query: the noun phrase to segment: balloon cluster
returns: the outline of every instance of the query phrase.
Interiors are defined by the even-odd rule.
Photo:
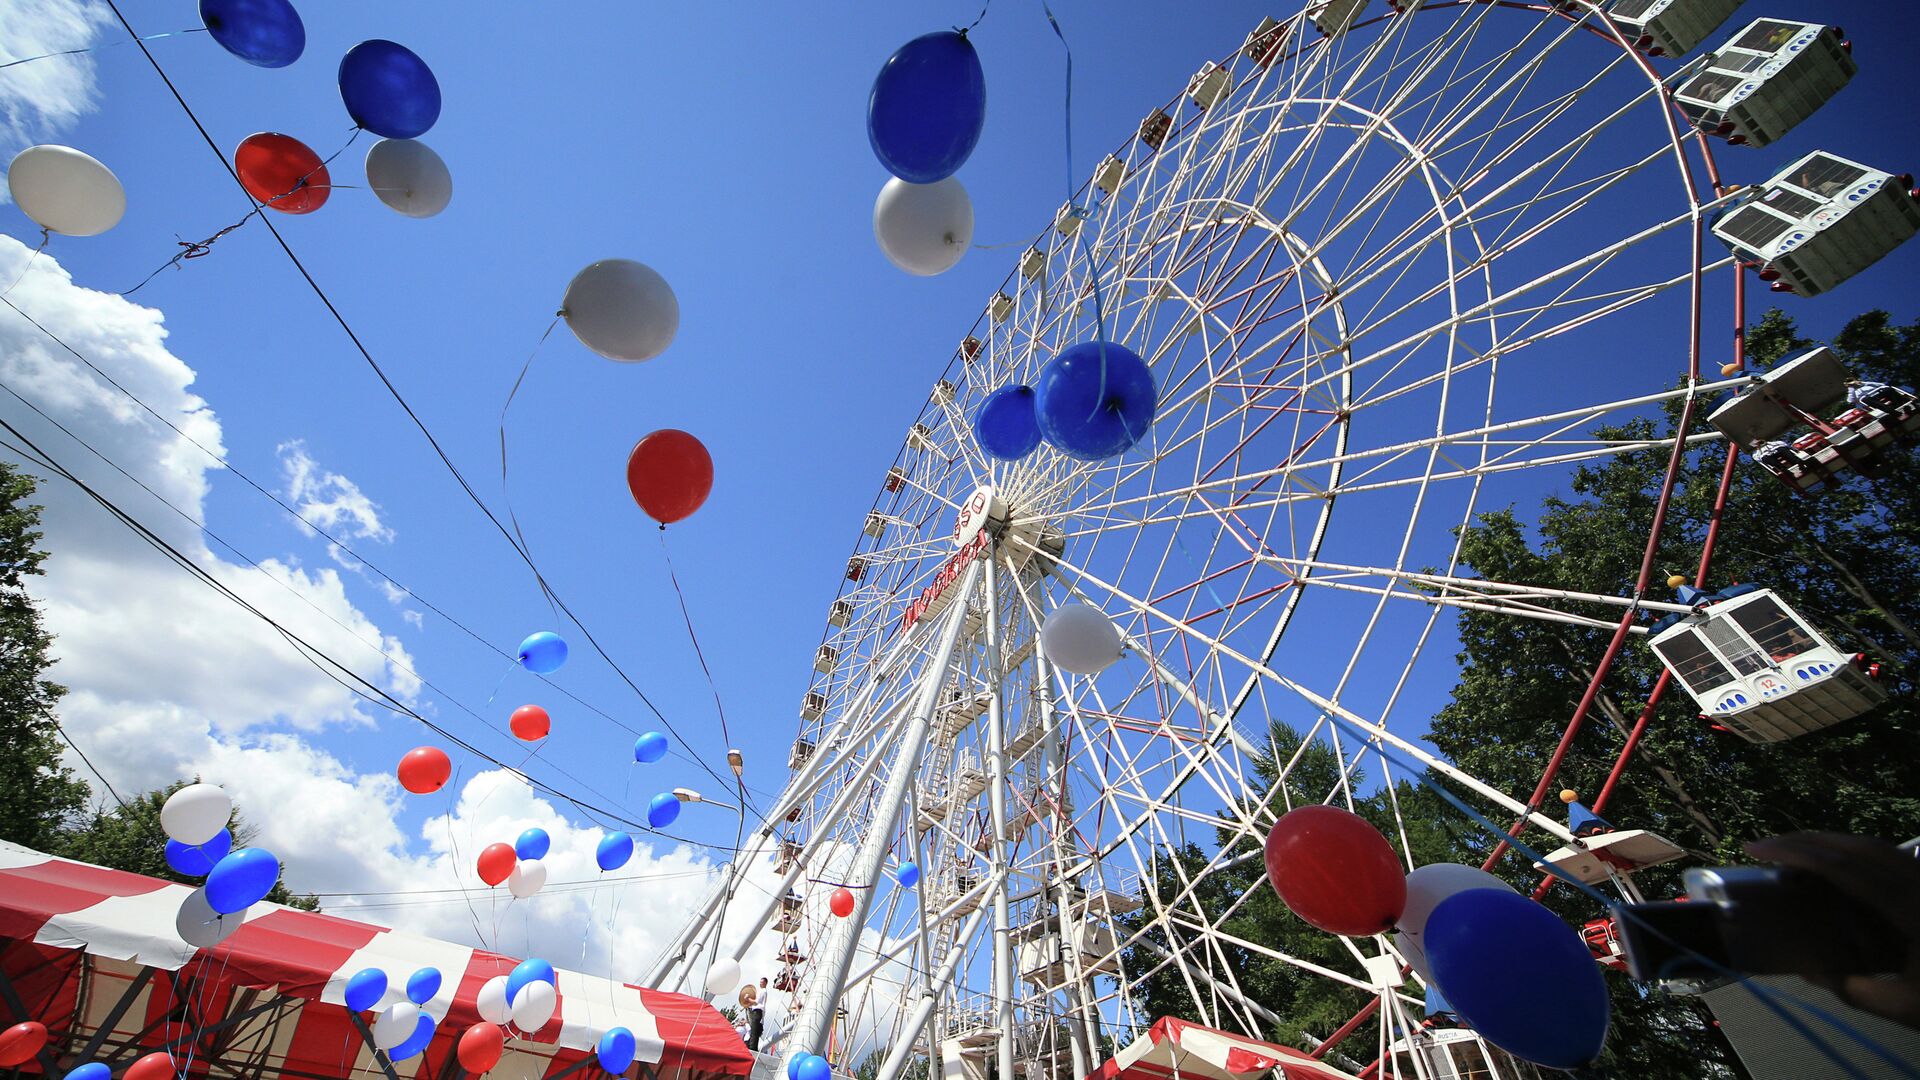
[[[934,276],[955,266],[971,244],[974,214],[966,190],[954,176],[978,143],[985,121],[985,85],[981,61],[964,31],[939,31],[911,40],[888,58],[874,81],[869,100],[867,129],[872,150],[891,176],[873,205],[873,230],[882,253],[900,269],[919,276]]]
[[[823,1057],[817,1054],[801,1053],[789,1059],[787,1071],[788,1080],[831,1080],[831,1064]]]
[[[1610,1009],[1605,983],[1581,937],[1558,916],[1489,873],[1459,864],[1429,864],[1407,874],[1390,842],[1369,822],[1339,807],[1316,805],[1297,808],[1280,817],[1267,837],[1264,854],[1270,884],[1292,913],[1316,928],[1348,936],[1378,935],[1396,929],[1395,944],[1411,966],[1484,1038],[1517,1057],[1554,1069],[1574,1069],[1599,1057],[1608,1028]]]
[[[389,978],[384,970],[376,968],[362,969],[349,978],[343,990],[342,1002],[349,1011],[359,1013],[378,1010],[370,1028],[375,1047],[385,1051],[389,1061],[401,1061],[418,1055],[432,1042],[438,1023],[426,1008],[440,993],[444,979],[438,968],[424,967],[413,972],[404,986],[404,999],[381,1006],[389,991]]]
[[[169,839],[164,852],[168,866],[184,876],[205,878],[205,883],[186,897],[176,918],[176,929],[184,941],[202,948],[212,948],[238,928],[242,919],[226,920],[224,916],[241,914],[271,893],[280,876],[280,860],[263,848],[234,848],[230,825],[232,802],[222,788],[206,783],[194,783],[176,790],[161,806],[161,826]]]
[[[1043,368],[1034,386],[1012,385],[995,390],[976,411],[972,427],[977,445],[992,458],[1014,462],[1032,452],[1043,440],[1071,458],[1092,462],[1107,460],[1131,449],[1145,437],[1157,410],[1158,392],[1146,362],[1130,349],[1098,337],[1062,350]]]

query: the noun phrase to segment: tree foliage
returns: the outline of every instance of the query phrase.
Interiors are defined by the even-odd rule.
[[[47,553],[39,549],[39,507],[30,502],[36,486],[34,478],[0,461],[0,714],[6,718],[0,725],[0,838],[43,850],[52,845],[63,826],[87,804],[88,786],[61,763],[63,749],[55,709],[65,689],[44,676],[53,662],[47,653],[53,638],[42,628],[39,610],[25,588],[26,577],[39,574]]]
[[[1715,728],[1676,685],[1652,713],[1644,739],[1604,810],[1615,824],[1658,831],[1692,853],[1681,866],[1744,861],[1743,842],[1792,829],[1827,829],[1905,840],[1920,819],[1920,728],[1913,695],[1920,672],[1920,458],[1896,449],[1883,473],[1814,497],[1795,493],[1744,458],[1736,462],[1706,584],[1709,591],[1746,581],[1771,588],[1842,646],[1869,653],[1882,663],[1893,700],[1869,715],[1792,742],[1756,746]],[[1465,610],[1458,617],[1459,680],[1426,736],[1446,758],[1503,791],[1531,794],[1614,631]],[[1466,574],[1601,595],[1632,596],[1682,410],[1677,400],[1663,414],[1594,433],[1604,439],[1665,441],[1653,449],[1614,455],[1576,471],[1567,491],[1547,498],[1531,516],[1505,510],[1484,515],[1462,538]],[[1695,1001],[1609,973],[1615,1015],[1608,1053],[1592,1074],[1659,1079],[1733,1075],[1729,1051]],[[1250,950],[1231,950],[1209,967],[1234,971],[1242,992],[1265,1009],[1253,1026],[1270,1038],[1299,1045],[1334,1029],[1366,1002],[1367,994]],[[1232,912],[1228,932],[1306,961],[1353,973],[1351,958],[1337,941],[1292,917],[1262,882],[1258,856],[1210,873],[1194,889],[1204,911]],[[1634,637],[1612,668],[1556,782],[1594,800],[1662,671],[1641,637]],[[1729,452],[1716,438],[1693,443],[1681,466],[1646,599],[1669,599],[1668,574],[1694,577]],[[1387,829],[1397,796],[1414,861],[1481,862],[1490,839],[1427,787],[1403,783],[1356,798],[1355,810]],[[1125,955],[1128,973],[1147,973],[1132,989],[1145,1014],[1198,1017],[1195,993],[1223,1020],[1248,1015],[1164,961],[1169,952],[1205,947],[1152,929]],[[1852,319],[1830,344],[1858,376],[1909,387],[1920,384],[1920,323],[1898,326],[1882,311]],[[1250,851],[1255,841],[1222,828],[1213,853],[1195,845],[1164,853],[1143,893],[1171,895],[1207,866]],[[1338,764],[1330,748],[1312,746],[1274,797],[1321,802],[1336,787]],[[1760,369],[1810,345],[1790,318],[1774,310],[1749,331],[1748,355]],[[1576,925],[1603,914],[1596,903],[1561,886],[1545,899]],[[1494,869],[1525,891],[1541,880],[1528,858],[1511,853]],[[1643,871],[1638,881],[1651,898],[1678,892],[1677,868]],[[1689,433],[1711,433],[1704,420],[1715,402],[1700,400],[1689,422]],[[1275,743],[1290,754],[1299,737],[1277,726]],[[1595,608],[1586,614],[1617,620],[1619,609]],[[1276,773],[1269,761],[1260,771],[1271,786]]]

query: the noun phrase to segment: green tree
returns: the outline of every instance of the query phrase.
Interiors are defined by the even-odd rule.
[[[161,823],[160,810],[169,796],[188,782],[182,781],[163,790],[148,792],[129,800],[125,805],[99,809],[85,823],[65,831],[54,853],[73,859],[189,885],[200,885],[200,879],[179,875],[166,864],[164,851],[168,838]],[[319,905],[316,897],[292,894],[280,880],[265,900],[307,910],[317,910]],[[250,843],[256,831],[235,813],[229,823],[237,847]]]
[[[61,828],[87,804],[88,786],[61,764],[62,747],[54,708],[66,689],[44,677],[53,660],[47,655],[52,639],[42,628],[40,613],[25,588],[25,577],[39,574],[47,553],[39,548],[40,507],[29,502],[37,486],[34,478],[0,461],[0,714],[7,718],[0,725],[0,839],[43,850],[53,844]]]
[[[1709,589],[1746,581],[1771,588],[1845,647],[1869,653],[1882,663],[1893,699],[1867,716],[1788,743],[1757,746],[1714,728],[1678,687],[1666,695],[1604,812],[1613,823],[1658,831],[1691,852],[1682,865],[1744,860],[1744,841],[1792,829],[1829,829],[1905,840],[1920,819],[1920,732],[1913,696],[1920,665],[1920,459],[1903,449],[1892,453],[1883,472],[1816,496],[1798,495],[1746,460],[1738,462],[1718,532]],[[1504,791],[1533,791],[1613,632],[1466,610],[1458,618],[1460,676],[1427,736],[1445,757]],[[1631,595],[1670,454],[1664,447],[1615,456],[1577,471],[1566,492],[1547,499],[1529,519],[1509,510],[1486,514],[1462,539],[1466,574],[1590,593]],[[1733,1075],[1729,1051],[1693,1000],[1609,974],[1615,1013],[1608,1054],[1591,1072],[1660,1080]],[[1662,670],[1637,636],[1620,655],[1571,749],[1559,782],[1594,799]],[[1265,1034],[1286,1043],[1326,1034],[1365,1003],[1365,995],[1259,955],[1228,955],[1241,987],[1275,1017]],[[1196,891],[1206,911],[1234,910],[1231,933],[1310,961],[1350,970],[1344,948],[1285,912],[1251,860],[1211,874]],[[1691,573],[1700,556],[1727,456],[1725,444],[1708,440],[1686,454],[1657,555],[1658,577]],[[1851,321],[1830,343],[1857,375],[1910,388],[1920,383],[1920,323],[1897,326],[1885,312],[1870,312]],[[1401,782],[1395,789],[1415,861],[1481,862],[1489,839],[1427,787]],[[1128,972],[1152,972],[1131,988],[1147,1014],[1198,1015],[1178,966],[1162,963],[1170,944],[1156,927],[1126,957]],[[1175,889],[1210,862],[1251,851],[1252,840],[1222,829],[1211,853],[1196,844],[1167,855],[1142,893]],[[1773,310],[1748,333],[1748,356],[1762,368],[1809,344],[1789,317]],[[1286,788],[1293,802],[1323,800],[1338,780],[1332,749],[1314,746],[1297,763]],[[1599,438],[1673,440],[1683,415],[1678,401],[1661,416],[1595,432]],[[1602,914],[1597,903],[1558,887],[1545,900],[1577,925]],[[1540,880],[1527,858],[1511,853],[1494,869],[1525,890]],[[1385,828],[1394,823],[1383,787],[1356,801],[1356,809]],[[1638,878],[1650,897],[1678,890],[1677,868],[1658,868]],[[1688,430],[1705,434],[1713,402],[1701,401]],[[1291,753],[1298,736],[1276,727],[1280,753]],[[1617,609],[1594,609],[1596,618],[1617,619]],[[1648,598],[1667,597],[1663,580]]]

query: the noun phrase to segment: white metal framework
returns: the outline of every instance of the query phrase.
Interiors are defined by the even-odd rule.
[[[748,859],[778,859],[778,888],[741,902],[797,939],[807,960],[781,973],[772,1013],[793,1010],[780,1053],[827,1052],[838,1069],[883,1050],[880,1080],[894,1080],[917,1053],[948,1076],[1085,1076],[1103,1042],[1146,1029],[1131,987],[1161,971],[1178,975],[1206,1025],[1260,1034],[1277,1018],[1241,990],[1226,951],[1243,949],[1383,997],[1377,1054],[1411,1033],[1387,940],[1349,941],[1350,964],[1319,966],[1234,934],[1235,904],[1202,906],[1197,889],[1224,865],[1254,859],[1275,813],[1301,802],[1345,802],[1414,766],[1446,774],[1493,812],[1569,841],[1564,824],[1434,757],[1418,740],[1452,681],[1448,613],[1462,609],[1611,629],[1634,611],[1687,612],[1684,605],[1473,578],[1458,565],[1458,529],[1483,510],[1540,497],[1582,464],[1668,443],[1591,432],[1740,384],[1699,379],[1707,273],[1731,290],[1733,259],[1707,239],[1707,218],[1726,205],[1705,139],[1671,103],[1669,80],[1596,5],[1408,1],[1369,8],[1314,3],[1285,21],[1265,20],[1233,55],[1207,64],[1094,174],[1013,267],[930,394],[860,531],[804,697],[792,779]],[[996,388],[1032,381],[1057,350],[1103,333],[1149,361],[1161,406],[1145,441],[1120,458],[1088,465],[1043,447],[1011,465],[984,457],[969,429],[976,408]],[[1073,599],[1101,607],[1123,631],[1130,655],[1097,677],[1070,676],[1048,665],[1036,632],[1047,611]],[[1348,769],[1329,790],[1300,784],[1297,753],[1274,752],[1272,721],[1332,748]],[[690,923],[654,978],[697,978],[698,941],[716,924],[711,904]],[[851,918],[830,915],[827,896],[843,884],[857,897]],[[916,888],[898,887],[888,869],[911,860],[922,872]],[[1188,844],[1212,859],[1198,870],[1167,857]]]

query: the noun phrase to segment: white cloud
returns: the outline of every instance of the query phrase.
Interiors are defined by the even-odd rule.
[[[44,56],[49,57],[9,68],[0,77],[0,160],[8,160],[23,147],[56,136],[94,108],[97,96],[93,60],[89,55],[47,56],[53,53],[88,47],[113,19],[105,4],[75,0],[9,0],[0,6],[0,62]]]
[[[306,521],[312,522],[332,534],[346,538],[390,542],[395,534],[381,520],[378,506],[349,478],[324,468],[310,455],[303,440],[293,440],[277,446],[286,485],[286,494]],[[342,565],[356,570],[360,564],[330,545],[329,555]]]

